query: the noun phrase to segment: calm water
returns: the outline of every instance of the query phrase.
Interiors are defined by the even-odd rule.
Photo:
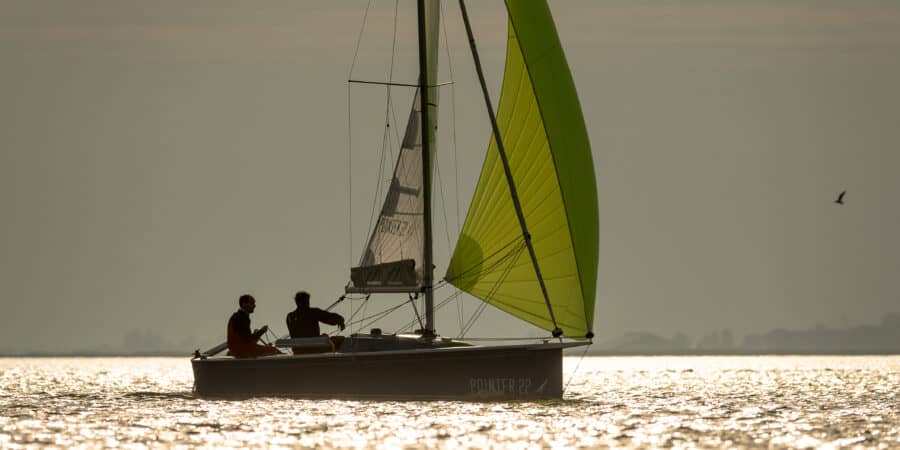
[[[530,448],[555,447],[772,447],[900,447],[900,357],[678,357],[584,358],[576,372],[577,357],[566,358],[565,369],[571,383],[563,401],[497,403],[317,401],[272,398],[237,401],[196,399],[191,394],[192,376],[188,358],[0,358],[0,447],[11,448],[41,445],[98,447],[191,446],[359,447]]]

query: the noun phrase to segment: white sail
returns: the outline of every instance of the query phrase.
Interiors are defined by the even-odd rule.
[[[422,267],[424,247],[423,194],[421,120],[420,99],[417,91],[409,117],[400,151],[386,196],[375,226],[365,248],[358,267],[351,269],[351,282],[355,291],[405,292],[417,290],[421,285],[423,277]]]
[[[424,263],[426,246],[424,215],[426,189],[424,183],[423,171],[421,91],[417,89],[414,98],[395,168],[380,213],[362,254],[358,266],[351,269],[351,284],[346,288],[346,292],[419,292],[425,281]],[[428,112],[429,147],[432,162],[435,149],[434,133],[437,120],[438,89],[434,87],[438,69],[438,50],[440,18],[440,5],[438,0],[426,0],[425,5],[425,27],[427,74]]]

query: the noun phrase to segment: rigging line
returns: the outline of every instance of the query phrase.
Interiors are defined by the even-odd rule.
[[[552,336],[547,336],[545,337],[467,337],[465,338],[459,337],[460,338],[454,337],[450,339],[464,339],[470,341],[540,341],[554,339]]]
[[[440,281],[433,286],[433,290],[435,290],[443,288],[449,285],[455,289],[455,290],[460,291],[460,289],[458,288],[449,281],[445,280],[446,279],[441,279]],[[487,272],[479,272],[482,273],[488,273],[489,271]],[[493,267],[492,265],[489,269]]]
[[[385,144],[385,140],[389,140],[389,127],[386,127],[385,132],[383,135],[381,154],[379,161],[379,166],[376,181],[376,190],[373,198],[369,220],[366,230],[372,230],[369,239],[376,234],[374,229],[373,231],[373,222],[376,215],[376,209],[383,189],[382,182],[384,174],[384,165],[386,149],[389,144]],[[365,244],[368,245],[369,241]]]
[[[486,308],[487,304],[486,302],[482,302],[476,309],[472,316],[465,322],[464,328],[460,330],[459,334],[461,338],[465,338],[465,334],[469,331],[474,324],[476,318],[480,317],[480,316]]]
[[[498,255],[502,251],[513,244],[518,243],[520,247],[522,243],[518,236],[491,254],[479,261],[471,267],[451,278],[445,278],[441,283],[449,283],[453,281],[473,274],[473,271],[481,267],[481,264]],[[518,251],[518,247],[512,249],[502,256],[497,261],[493,262],[485,268],[479,272],[474,272],[477,274],[489,273],[502,262],[513,254]]]
[[[413,87],[418,88],[422,86],[421,83],[413,84],[414,83],[391,82],[383,81],[369,80],[349,79],[348,83],[360,84],[377,85],[385,85],[397,87]],[[452,84],[452,82],[444,82],[440,83],[432,84],[426,87],[432,88],[437,87],[441,87]]]
[[[395,125],[394,129],[395,139],[397,140],[400,151],[402,151],[403,145],[403,141],[400,136],[398,128],[400,123],[397,119],[394,102],[390,102],[391,117]],[[405,128],[404,133],[405,135]]]
[[[442,212],[445,224],[445,236],[446,236],[448,252],[452,251],[451,247],[449,222],[447,216],[447,206],[446,197],[444,193],[444,184],[441,176],[439,158],[435,158],[435,170],[437,175],[440,194]],[[448,56],[447,61],[448,61],[447,65],[450,72],[451,84],[453,80],[452,73],[451,61],[449,57],[449,42],[446,35],[446,23],[444,19],[443,8],[443,4],[439,2],[440,13],[440,17],[442,24],[442,29],[444,36],[444,44]],[[437,128],[437,123],[435,123],[435,128]],[[457,225],[458,223],[458,216],[457,218]]]
[[[463,321],[462,316],[463,318],[464,312],[462,306],[462,296],[457,296],[457,303],[456,301],[457,310],[458,326],[458,330],[462,330],[463,326]],[[457,292],[461,292],[458,289]]]
[[[517,256],[508,264],[500,276],[491,287],[491,289],[485,297],[485,299],[492,298],[500,288],[500,286],[506,279],[515,263],[519,258]],[[459,331],[461,336],[465,336],[469,331],[487,307],[488,303],[486,300],[483,300],[466,323],[464,328]],[[522,253],[522,248],[521,244],[515,252],[516,256]]]
[[[416,319],[417,320],[419,324],[421,329],[424,329],[424,325],[415,303],[415,299],[413,298],[412,294],[409,294],[409,300],[411,305],[412,305]]]
[[[363,312],[363,316],[365,316],[367,312],[368,304],[369,302],[367,301],[365,302],[364,302],[361,308]]]
[[[461,291],[457,291],[457,292],[446,298],[440,302],[434,307],[434,311],[437,311],[461,294]],[[402,326],[397,329],[402,331],[411,329],[414,324],[415,326],[416,320],[409,322]]]
[[[392,103],[389,91],[387,97],[386,116],[385,120],[386,126],[383,134],[381,154],[379,161],[379,167],[376,179],[376,190],[374,196],[367,230],[371,230],[370,240],[375,235],[377,230],[373,230],[373,223],[376,216],[380,217],[382,212],[376,212],[379,200],[386,196],[383,182],[385,175],[386,161],[394,161],[390,131],[390,117],[387,112],[392,108]],[[387,187],[388,192],[390,189],[390,182]],[[376,253],[373,249],[373,254]]]
[[[352,116],[351,93],[351,84],[347,84],[348,126],[348,156],[347,160],[348,164],[348,236],[349,247],[348,252],[348,266],[353,266],[353,251],[354,247],[353,242],[352,197],[353,189],[352,178],[353,180],[352,167]]]
[[[434,311],[438,311],[447,304],[458,296],[462,294],[462,291],[457,291],[442,300],[434,306]],[[397,329],[404,330],[411,329],[412,326],[415,325],[416,321],[411,321],[402,326]]]
[[[486,257],[480,260],[467,269],[450,278],[444,278],[443,282],[450,282],[468,275],[473,271],[481,266],[485,262],[498,255],[512,245],[518,243],[520,239],[518,236],[511,240]],[[505,255],[499,260],[501,261],[507,256]],[[496,264],[493,262],[491,267]],[[483,273],[483,271],[477,273]]]
[[[399,155],[402,149],[400,149],[401,143],[397,141],[397,158],[394,158],[394,141],[391,135],[391,128],[397,128],[397,120],[393,121],[395,126],[391,127],[391,118],[389,110],[394,108],[394,98],[389,91],[387,97],[387,107],[384,113],[384,135],[387,140],[387,162],[389,163],[401,157]],[[391,175],[391,182],[393,182],[393,172]],[[388,190],[390,190],[390,183],[388,183]],[[394,169],[395,173],[397,169],[395,165]]]
[[[378,317],[388,312],[391,312],[405,305],[409,301],[407,300],[399,304],[381,311],[376,312],[369,316],[364,316],[358,319],[354,320],[353,319],[362,309],[361,305],[346,322],[346,324],[351,325],[359,324],[364,322],[374,317]],[[365,327],[360,327],[361,329]]]
[[[447,31],[446,19],[442,2],[440,3],[441,15],[441,19],[443,23],[442,29],[444,36],[446,55],[448,63],[447,64],[450,79],[451,99],[451,113],[452,119],[451,126],[452,134],[455,180],[454,185],[455,189],[456,211],[456,229],[458,235],[460,231],[460,215],[459,192],[458,161],[456,125],[456,117],[455,100],[456,96],[455,89],[455,84],[452,67],[453,67],[449,44],[449,39]]]
[[[457,290],[444,300],[434,307],[436,311],[441,309],[452,300],[460,298],[463,292],[459,290]],[[520,252],[521,252],[522,245],[520,242],[518,249],[509,252],[500,259],[492,264],[488,269],[491,270],[496,266],[500,265],[503,261]],[[493,294],[506,277],[511,269],[515,264],[515,260],[513,263],[504,270],[505,276],[495,284],[495,287],[490,295],[494,295]],[[400,331],[411,328],[417,322],[413,321],[399,328]],[[490,256],[493,256],[501,251],[506,247],[516,242],[517,239],[514,239]],[[448,284],[446,280],[442,280],[441,282],[434,286],[434,290]],[[481,303],[481,312],[486,308],[487,303]],[[354,323],[358,323],[366,319],[359,319],[361,320]],[[472,316],[475,318],[481,314],[477,312],[477,316]]]
[[[493,298],[493,297],[499,289],[502,284],[506,279],[517,261],[523,246],[521,243],[515,251],[515,257],[511,259],[509,264],[508,264],[498,280],[494,283],[485,299]],[[485,300],[479,307],[466,323],[465,329],[461,330],[461,335],[464,336],[471,328],[486,308],[488,302]]]
[[[361,42],[364,31],[365,25],[367,21],[367,17],[373,0],[369,0],[364,15],[360,30],[358,36],[353,58],[350,69],[348,75],[348,79],[352,78],[353,70],[356,63]]]
[[[389,69],[388,82],[393,84],[393,74],[395,65],[397,38],[399,0],[395,0],[395,6],[393,26],[393,32],[390,64]],[[385,115],[385,120],[389,128],[390,117],[390,113],[393,107],[391,84],[386,85],[386,99],[387,101]],[[393,160],[393,156],[392,147],[390,147],[390,152],[391,160]],[[403,145],[398,139],[398,147]],[[396,119],[394,122],[396,127]]]
[[[444,194],[443,185],[438,158],[435,158],[435,169],[437,177],[440,196],[441,202],[441,207],[445,224],[445,234],[447,243],[448,253],[450,250],[451,243],[450,238],[449,222],[447,218],[447,214],[446,199]]]
[[[468,332],[486,308],[488,301],[482,301],[473,313],[465,323],[463,328],[459,330],[460,336],[464,337]],[[489,295],[484,298],[491,298],[496,291],[493,288]],[[495,287],[500,283],[495,283]]]
[[[343,294],[339,296],[337,300],[330,305],[324,310],[329,311],[340,303],[344,301],[345,300],[347,296]]]
[[[447,304],[454,300],[459,300],[462,296],[463,292],[458,289],[455,292],[440,303],[440,308],[442,308]],[[458,328],[457,330],[461,332],[464,326],[462,317],[460,317],[457,324]],[[460,302],[457,301],[458,306]]]
[[[573,379],[579,368],[581,363],[585,356],[588,350],[592,344],[588,344],[585,348],[581,356],[578,361],[574,370],[570,376],[568,380],[564,386],[562,390],[564,394]]]
[[[397,310],[404,305],[400,305],[396,307],[391,309],[390,309],[378,314],[371,316],[372,320],[364,324],[359,327],[360,331],[370,327]]]
[[[351,302],[351,314],[349,318],[346,322],[350,324],[351,325],[358,322],[354,322],[353,319],[362,309],[363,306],[368,302],[369,298],[369,296],[366,297],[366,298],[362,300],[363,304],[361,305],[354,311],[352,307],[352,299]]]
[[[386,310],[358,320],[357,323],[360,323],[369,319],[373,319],[364,325],[361,325],[360,328],[362,330],[382,319],[388,315],[392,313],[398,309],[406,305],[407,301],[402,302],[402,303],[390,308]]]
[[[353,299],[351,298],[349,303],[348,304],[349,312],[350,312],[349,316],[352,317],[353,313]],[[346,326],[350,331],[351,336],[353,333],[353,323],[349,321],[346,321]]]
[[[450,53],[450,38],[447,32],[447,17],[444,13],[444,4],[441,2],[441,21],[443,26],[441,30],[444,32],[444,48],[447,52],[447,69],[450,74],[450,115],[451,119],[450,126],[451,133],[450,134],[453,145],[453,198],[456,204],[456,234],[458,237],[461,231],[459,220],[460,222],[459,207],[459,152],[457,147],[456,134],[456,84],[453,78],[453,59]],[[464,314],[462,296],[456,296],[456,313],[459,329],[462,329],[462,319]]]
[[[389,71],[388,83],[393,83],[393,74],[396,51],[397,35],[398,14],[399,0],[395,0],[395,6],[393,28],[393,32],[391,56],[391,61]],[[390,94],[390,85],[388,85],[388,94]]]
[[[421,321],[416,320],[412,320],[397,328],[397,332],[399,333],[403,332],[412,331],[413,327],[414,326]],[[437,306],[435,306],[434,311],[435,311],[439,310]],[[425,327],[420,327],[423,328]]]
[[[367,303],[372,295],[366,295],[362,300],[362,305],[361,305],[354,311],[351,306],[351,313],[349,323],[350,321],[351,329],[351,335],[352,333],[352,326],[354,323],[358,323],[358,321],[353,323],[352,319],[359,313]]]

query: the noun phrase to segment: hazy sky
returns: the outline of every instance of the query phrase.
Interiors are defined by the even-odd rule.
[[[253,292],[260,303],[253,324],[267,323],[280,332],[295,289],[311,290],[314,304],[328,305],[339,295],[362,248],[372,205],[384,113],[384,88],[354,87],[351,91],[353,164],[348,166],[348,76],[367,1],[124,1],[0,0],[0,286],[4,288],[0,351],[120,348],[125,334],[151,329],[169,341],[197,347],[220,341],[239,294]],[[843,326],[877,321],[885,312],[900,311],[900,5],[893,0],[638,1],[575,0],[550,2],[581,99],[594,154],[600,205],[600,261],[595,331],[601,340],[629,331],[699,334],[727,326],[740,335],[778,327]],[[483,157],[488,127],[455,2],[445,2],[455,96],[445,87],[441,95],[439,161],[445,201],[440,200],[437,251],[438,273],[443,274],[457,221],[456,202],[464,215]],[[376,1],[370,14],[353,77],[387,80],[394,2]],[[501,1],[468,2],[493,95],[499,95],[506,27]],[[395,81],[414,81],[412,0],[400,0],[402,16]],[[535,330],[490,310],[469,335],[521,335]],[[438,332],[454,336],[459,328],[455,305],[438,314]],[[399,302],[389,297],[371,301],[370,312]],[[831,202],[842,189],[849,191],[841,208]],[[397,91],[398,105],[409,105],[409,92]],[[445,59],[441,63],[441,80],[452,78]],[[468,314],[478,303],[468,298],[463,307]]]

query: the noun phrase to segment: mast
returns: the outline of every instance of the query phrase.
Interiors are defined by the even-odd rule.
[[[554,327],[552,335],[561,339],[563,333],[557,323],[547,290],[527,226],[517,191],[492,105],[490,99],[473,34],[465,5],[464,0],[459,0],[460,8],[476,70],[482,90],[492,128],[492,132],[502,164],[510,191],[513,204],[521,230],[523,239],[527,247],[544,300]]]
[[[433,133],[437,110],[436,90],[434,81],[437,73],[437,45],[440,9],[439,0],[417,0],[418,19],[419,57],[420,76],[419,81],[422,135],[423,200],[424,243],[423,266],[423,288],[425,299],[425,315],[424,336],[435,336],[433,283],[434,277],[433,255],[432,202],[431,158],[433,151]]]

